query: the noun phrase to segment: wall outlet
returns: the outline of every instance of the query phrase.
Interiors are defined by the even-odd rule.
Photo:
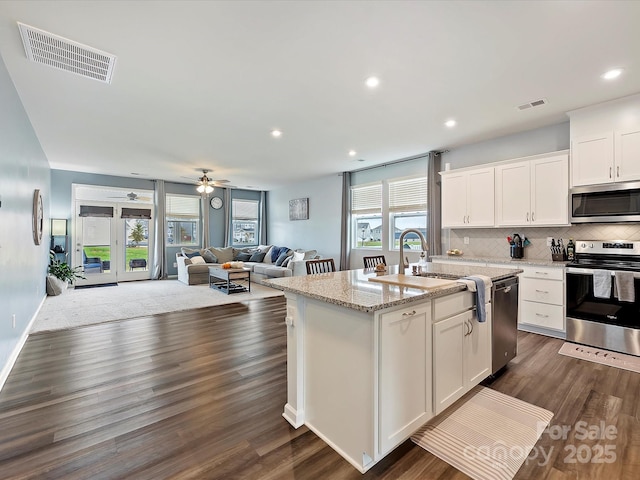
[[[12,328],[16,329],[16,314],[12,314]]]
[[[173,265],[174,268],[177,268],[177,262],[174,262]]]
[[[546,241],[546,245],[549,247],[551,247],[553,239],[553,237],[547,237]]]
[[[464,238],[463,236],[463,241],[465,245],[469,245],[469,239],[470,241],[469,237],[465,236]]]

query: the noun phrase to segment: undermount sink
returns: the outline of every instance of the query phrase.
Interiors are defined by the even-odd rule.
[[[422,289],[426,290],[445,287],[454,285],[457,281],[446,279],[399,274],[395,274],[393,275],[385,275],[367,278],[369,281],[389,284]]]

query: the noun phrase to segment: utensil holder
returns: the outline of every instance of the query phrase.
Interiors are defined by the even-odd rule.
[[[521,246],[511,245],[510,250],[510,257],[518,259],[523,258],[524,250],[525,249]]]

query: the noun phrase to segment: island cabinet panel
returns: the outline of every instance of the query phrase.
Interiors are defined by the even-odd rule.
[[[307,426],[362,472],[373,464],[376,453],[374,434],[375,383],[374,314],[355,311],[312,299],[305,299],[303,318],[304,326],[303,353],[304,373],[304,421]]]
[[[433,406],[435,414],[439,414],[461,397],[474,386],[491,374],[491,303],[485,305],[487,317],[485,322],[478,322],[475,309],[471,309],[473,295],[467,291],[462,293],[434,300],[433,347]]]
[[[385,454],[402,442],[433,416],[432,411],[432,357],[430,349],[431,343],[431,304],[428,303],[380,314],[379,325],[380,330],[379,341],[379,386],[379,437],[381,454]]]

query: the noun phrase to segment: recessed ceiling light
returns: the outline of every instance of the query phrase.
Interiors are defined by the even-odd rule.
[[[271,135],[276,138],[281,137],[282,135],[282,131],[278,129],[275,129],[271,131]]]
[[[616,78],[620,76],[623,70],[624,69],[616,68],[618,69],[613,69],[606,72],[601,77],[607,80],[611,80]]]
[[[378,86],[379,86],[380,81],[377,77],[373,76],[372,76],[368,78],[367,78],[365,82],[368,87],[371,88],[375,88]]]
[[[356,155],[358,153],[354,150],[349,150],[348,155],[352,157]]]
[[[449,120],[445,122],[445,126],[446,126],[450,128],[456,126],[457,122],[454,120]]]

